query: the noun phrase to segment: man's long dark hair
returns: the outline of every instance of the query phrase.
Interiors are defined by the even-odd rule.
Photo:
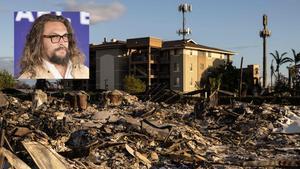
[[[69,34],[71,34],[68,44],[69,52],[70,56],[69,56],[73,64],[80,64],[84,62],[84,56],[77,46],[76,41],[74,36],[74,32],[69,21],[65,18],[61,16],[57,16],[52,14],[45,14],[36,19],[33,24],[30,31],[27,35],[26,37],[26,41],[22,56],[20,61],[21,73],[28,72],[30,73],[32,77],[36,76],[35,67],[37,66],[41,66],[43,62],[41,57],[45,56],[45,49],[43,43],[43,36],[45,23],[50,22],[59,22],[63,23],[66,27]]]

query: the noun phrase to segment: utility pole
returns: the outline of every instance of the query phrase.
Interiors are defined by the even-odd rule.
[[[264,14],[263,17],[263,29],[264,30],[260,31],[260,37],[263,38],[263,88],[266,88],[267,84],[267,36],[268,38],[271,34],[271,31],[268,30],[267,25],[268,19],[267,15]]]
[[[239,92],[239,97],[243,96],[242,95],[242,91],[243,77],[243,57],[241,58],[240,69],[240,77]]]
[[[191,30],[190,28],[186,28],[185,13],[187,12],[191,12],[192,10],[192,6],[190,4],[186,4],[187,3],[183,4],[180,4],[178,7],[178,11],[181,12],[182,12],[183,19],[182,24],[182,29],[180,29],[177,31],[177,35],[178,33],[180,37],[181,34],[183,36],[183,40],[185,40],[186,35],[191,34]]]

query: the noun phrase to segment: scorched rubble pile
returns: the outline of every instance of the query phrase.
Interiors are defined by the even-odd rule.
[[[218,168],[289,167],[296,167],[300,165],[300,108],[295,106],[273,105],[269,104],[253,105],[248,103],[234,102],[230,105],[222,105],[194,111],[194,105],[184,104],[176,104],[168,105],[163,103],[141,102],[136,97],[120,91],[102,93],[97,104],[86,104],[85,100],[89,97],[82,97],[86,92],[70,93],[71,97],[57,98],[48,96],[41,91],[36,91],[33,101],[23,100],[16,97],[1,94],[1,157],[0,162],[4,167],[25,168],[129,168]]]

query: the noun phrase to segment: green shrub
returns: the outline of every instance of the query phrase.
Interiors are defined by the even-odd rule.
[[[10,88],[14,87],[15,83],[14,77],[9,73],[7,72],[9,71],[4,70],[0,70],[0,89],[6,88]]]
[[[142,80],[138,79],[133,76],[129,75],[130,76],[125,76],[124,81],[124,90],[127,92],[132,94],[144,92],[146,90],[146,86],[144,82]]]
[[[222,75],[221,74],[216,77],[209,77],[210,91],[210,92],[214,92],[215,90],[219,90],[221,85],[221,81]]]

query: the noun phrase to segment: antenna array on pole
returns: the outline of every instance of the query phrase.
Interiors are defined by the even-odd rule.
[[[263,29],[264,30],[260,31],[260,37],[263,38],[263,87],[266,88],[267,86],[267,39],[270,35],[271,37],[271,31],[269,31],[267,26],[268,24],[268,19],[267,15],[264,14],[263,17]]]
[[[183,36],[183,40],[185,40],[185,36],[189,34],[191,34],[191,29],[189,28],[184,27],[186,26],[185,23],[186,25],[185,18],[185,13],[187,12],[191,12],[192,10],[192,6],[190,4],[186,4],[186,3],[184,4],[180,4],[178,7],[178,11],[181,12],[182,12],[183,19],[182,24],[182,29],[180,29],[177,31],[177,35],[178,33],[180,37],[181,34]]]

